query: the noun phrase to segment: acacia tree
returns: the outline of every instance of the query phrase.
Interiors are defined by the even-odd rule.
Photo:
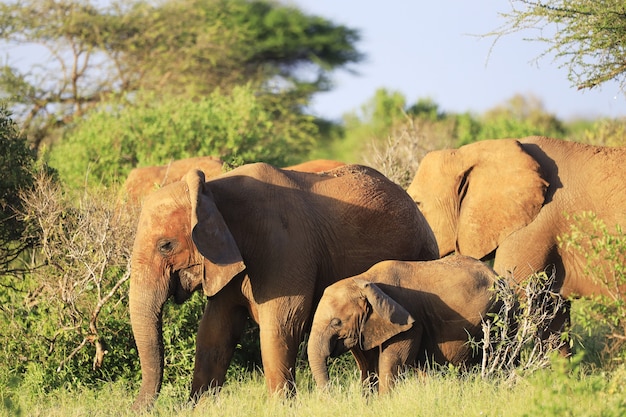
[[[234,86],[248,83],[277,95],[296,111],[300,111],[313,93],[331,88],[330,72],[362,60],[363,55],[354,47],[360,36],[357,31],[316,16],[307,15],[295,8],[264,0],[114,0],[106,2],[91,0],[9,0],[0,4],[0,39],[9,45],[39,47],[24,69],[9,61],[0,70],[0,93],[12,99],[14,112],[36,147],[46,138],[110,96],[143,90],[184,96],[190,99],[210,93],[217,88],[227,92]]]
[[[487,35],[496,36],[496,40],[505,35],[517,32],[537,31],[538,35],[529,38],[547,43],[549,47],[541,56],[553,54],[556,61],[562,61],[561,67],[567,68],[569,81],[580,89],[591,89],[611,80],[619,81],[623,89],[626,84],[626,8],[623,0],[606,0],[602,1],[590,0],[511,0],[512,11],[501,14],[507,21],[502,27]]]

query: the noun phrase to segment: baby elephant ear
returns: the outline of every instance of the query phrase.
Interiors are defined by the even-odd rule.
[[[362,350],[368,350],[378,346],[392,337],[411,328],[415,320],[406,309],[385,293],[374,283],[365,280],[354,278],[355,281],[368,301],[372,308],[372,312],[366,320],[362,328]]]
[[[234,277],[246,268],[236,242],[217,207],[214,202],[212,194],[208,188],[204,186],[204,174],[198,170],[192,170],[185,175],[184,180],[187,184],[191,203],[191,219],[192,239],[201,255],[205,258],[204,265],[203,290],[207,296],[213,296],[225,286]]]

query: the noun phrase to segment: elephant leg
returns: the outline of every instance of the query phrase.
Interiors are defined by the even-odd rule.
[[[572,355],[571,344],[571,339],[567,333],[570,327],[571,301],[569,300],[565,300],[562,306],[555,314],[553,319],[544,333],[540,336],[542,340],[554,340],[556,345],[557,346],[550,346],[550,348],[558,349],[560,355],[564,357],[569,357]]]
[[[534,273],[544,272],[549,276],[554,273],[553,280],[550,287],[541,289],[545,296],[545,301],[542,308],[548,310],[554,306],[552,296],[549,292],[563,293],[564,278],[567,272],[561,255],[555,243],[551,241],[541,244],[545,239],[541,235],[547,233],[538,227],[527,226],[523,231],[513,233],[496,251],[494,266],[495,271],[501,275],[518,283],[522,282]],[[546,328],[540,331],[541,341],[557,341],[558,346],[549,346],[553,348],[558,349],[561,355],[566,357],[571,355],[570,342],[567,337],[561,337],[568,329],[570,321],[570,303],[566,300],[562,307],[554,313],[551,322],[546,324]],[[533,245],[526,245],[525,242],[533,242]],[[541,225],[543,222],[534,222]]]
[[[231,301],[216,296],[208,302],[199,326],[197,339],[194,370],[192,383],[191,396],[192,401],[196,401],[207,390],[219,388],[224,382],[226,373],[232,359],[236,345],[244,330],[248,315],[247,310],[242,306],[232,305]]]
[[[258,308],[261,353],[266,383],[269,393],[290,396],[295,394],[295,365],[300,345],[303,341],[307,315],[302,305],[290,305],[283,300],[273,300],[265,303]],[[276,313],[288,311],[288,314],[278,314]]]
[[[378,369],[379,353],[378,349],[372,349],[365,352],[358,348],[353,348],[351,352],[359,368],[361,376],[361,381],[365,388],[367,393],[377,392],[378,387],[378,378],[377,373]]]
[[[397,378],[400,372],[416,355],[415,348],[415,344],[412,340],[403,338],[403,340],[396,341],[383,347],[380,353],[379,360],[379,393],[382,394],[388,393],[394,386]]]

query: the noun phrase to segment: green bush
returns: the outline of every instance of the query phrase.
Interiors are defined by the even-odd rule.
[[[235,164],[262,161],[282,166],[291,164],[309,153],[313,146],[317,129],[311,117],[281,106],[280,101],[268,95],[258,95],[248,86],[234,88],[230,94],[223,94],[218,91],[196,101],[179,98],[163,98],[150,94],[135,97],[132,104],[123,100],[108,103],[89,115],[79,124],[57,145],[52,148],[50,154],[50,164],[57,169],[63,181],[74,188],[85,185],[110,185],[117,180],[123,180],[131,169],[137,166],[162,165],[174,159],[205,155],[217,156],[230,163]]]
[[[0,162],[0,275],[4,274],[11,268],[13,263],[22,251],[32,245],[32,239],[22,239],[27,225],[16,215],[21,207],[20,190],[31,188],[34,180],[33,175],[35,168],[34,153],[29,149],[25,138],[20,135],[17,126],[11,118],[12,114],[7,109],[3,103],[0,107]]]
[[[602,354],[603,359],[620,363],[626,359],[626,295],[623,290],[626,284],[626,234],[618,225],[614,230],[610,230],[603,221],[591,212],[584,212],[571,217],[573,221],[569,233],[559,237],[559,244],[566,249],[584,254],[586,261],[584,272],[606,294],[587,297],[588,301],[582,305],[578,315],[579,326],[589,335],[601,328],[607,336]]]
[[[128,309],[129,263],[134,235],[134,220],[116,210],[115,202],[101,193],[86,189],[77,198],[74,190],[66,191],[59,183],[44,175],[38,175],[33,189],[24,194],[24,216],[34,220],[43,238],[33,257],[33,268],[28,273],[18,277],[7,277],[0,288],[0,362],[4,364],[0,377],[0,386],[16,379],[42,393],[62,387],[74,387],[97,384],[101,382],[122,380],[137,384],[141,379],[139,359],[133,338]],[[165,303],[163,333],[166,364],[163,383],[173,383],[180,380],[191,381],[198,325],[207,299],[199,291],[184,304]],[[236,351],[231,372],[247,371],[261,366],[258,330],[250,323]]]

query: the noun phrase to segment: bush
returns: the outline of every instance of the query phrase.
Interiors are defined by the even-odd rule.
[[[34,254],[30,272],[18,278],[7,279],[7,285],[0,287],[0,359],[6,372],[0,373],[0,385],[11,382],[16,377],[41,392],[65,386],[78,386],[118,380],[139,382],[141,376],[139,359],[134,342],[128,311],[129,264],[135,229],[134,220],[117,209],[113,200],[97,191],[85,190],[78,195],[74,190],[68,192],[48,176],[39,174],[32,189],[22,193],[24,204],[22,217],[37,224],[41,242]],[[199,292],[184,304],[165,303],[163,331],[166,363],[164,378],[166,384],[180,380],[191,381],[198,325],[207,299]],[[254,369],[261,364],[257,329],[251,323],[235,353],[232,372]]]
[[[150,95],[136,97],[132,103],[121,100],[109,103],[89,115],[66,136],[59,144],[51,149],[50,164],[57,168],[63,181],[74,188],[81,188],[85,183],[91,186],[103,184],[110,185],[117,180],[125,178],[130,170],[137,166],[164,165],[172,160],[196,156],[216,156],[232,164],[262,161],[281,166],[288,165],[310,152],[317,130],[312,118],[286,108],[270,96],[259,96],[248,86],[234,88],[230,94],[223,94],[218,91],[196,101],[177,98],[160,98]]]
[[[41,373],[44,389],[75,382],[89,383],[97,380],[119,377],[122,371],[126,377],[131,369],[136,369],[137,355],[132,354],[131,335],[126,308],[126,283],[129,277],[128,266],[132,244],[133,225],[125,221],[128,217],[116,211],[112,202],[86,191],[77,198],[75,194],[64,192],[59,184],[44,173],[37,175],[34,187],[21,193],[24,220],[37,226],[36,234],[40,237],[39,245],[33,255],[29,273],[12,280],[4,295],[8,299],[0,319],[4,325],[2,360],[16,375]],[[107,357],[109,366],[103,366]]]
[[[28,147],[26,139],[20,136],[17,126],[11,118],[11,114],[4,105],[0,105],[0,147],[1,151],[0,156],[0,275],[12,272],[10,270],[16,267],[15,262],[17,258],[23,251],[34,243],[32,239],[23,239],[23,235],[27,226],[17,215],[21,207],[20,190],[30,188],[34,182],[33,175],[35,169],[34,154]]]
[[[412,181],[420,161],[428,152],[439,148],[453,146],[451,141],[453,125],[445,122],[434,122],[430,120],[419,118],[409,117],[405,120],[393,126],[391,133],[387,141],[383,142],[379,139],[372,140],[363,155],[364,163],[378,170],[384,175],[406,189]]]
[[[570,233],[560,237],[559,244],[569,250],[584,254],[586,261],[584,272],[597,286],[603,290],[604,294],[588,297],[588,302],[583,304],[579,315],[580,327],[589,334],[596,331],[598,327],[604,327],[608,336],[603,353],[604,359],[623,362],[626,357],[626,295],[624,291],[626,283],[626,235],[617,224],[615,230],[609,230],[605,223],[592,212],[584,212],[572,217],[573,222],[570,228]]]
[[[561,334],[547,333],[550,324],[567,302],[558,293],[553,291],[555,275],[553,270],[551,274],[544,272],[534,274],[524,281],[518,284],[505,279],[498,280],[494,287],[494,295],[499,304],[499,311],[488,315],[482,322],[483,340],[477,343],[482,352],[481,375],[484,378],[502,377],[506,380],[513,380],[521,373],[529,373],[548,367],[551,362],[551,357],[555,355],[563,342]]]
[[[626,145],[626,118],[619,119],[601,119],[595,122],[591,127],[583,132],[582,138],[582,142],[594,145],[605,146],[622,146]]]

